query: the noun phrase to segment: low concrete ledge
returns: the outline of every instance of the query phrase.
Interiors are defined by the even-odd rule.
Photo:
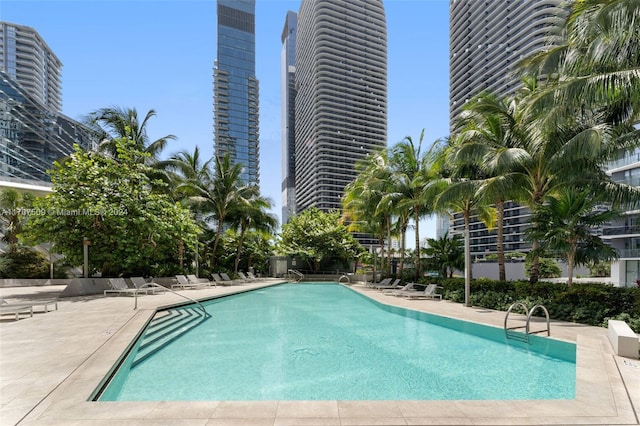
[[[0,288],[15,287],[29,287],[36,286],[59,285],[64,285],[70,283],[71,279],[37,279],[15,278],[12,279],[8,278],[6,279],[0,279]]]
[[[634,359],[639,359],[639,338],[633,331],[625,321],[615,320],[608,320],[608,336],[616,355]]]

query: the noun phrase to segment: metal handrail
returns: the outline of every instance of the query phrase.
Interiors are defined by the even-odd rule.
[[[184,295],[173,290],[163,286],[156,283],[147,283],[137,288],[134,294],[135,301],[134,306],[134,310],[136,310],[138,305],[137,300],[139,291],[151,287],[157,287],[170,292],[186,299],[198,305],[202,311],[205,317],[209,317],[211,316],[200,302],[190,297]]]
[[[504,327],[505,331],[508,330],[512,329],[510,330],[521,328],[525,328],[528,326],[507,327],[507,322],[509,315],[514,307],[519,306],[523,308],[524,310],[524,314],[527,315],[528,311],[528,310],[527,306],[520,302],[514,302],[509,308],[505,316],[504,323]]]
[[[543,305],[537,304],[530,310],[527,316],[526,327],[526,332],[527,334],[534,333],[541,333],[546,331],[547,332],[547,336],[550,336],[550,319],[548,311]],[[547,329],[545,330],[541,330],[533,332],[530,332],[530,320],[534,311],[539,308],[544,311],[546,317]]]
[[[288,273],[296,275],[299,278],[295,281],[297,282],[300,282],[304,277],[304,275],[300,272],[296,270],[292,269],[290,269],[289,268]]]

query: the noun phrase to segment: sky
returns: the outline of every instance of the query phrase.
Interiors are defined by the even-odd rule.
[[[205,159],[213,155],[213,64],[216,57],[216,0],[0,0],[0,20],[33,27],[62,62],[62,113],[76,120],[100,108],[115,106],[136,109],[141,118],[152,108],[157,114],[147,125],[151,141],[171,133],[179,139],[170,143],[163,153],[163,158],[182,150],[192,152],[197,145]],[[388,50],[388,147],[410,136],[417,142],[421,131],[425,129],[424,144],[428,146],[434,141],[447,136],[449,127],[448,0],[385,0],[384,4],[387,22]],[[280,69],[281,35],[287,10],[298,11],[302,0],[256,0],[256,72],[260,87],[260,186],[262,194],[274,201],[272,212],[281,218],[281,156]],[[435,218],[421,222],[420,237],[436,237]],[[413,247],[414,236],[407,234],[407,247]]]

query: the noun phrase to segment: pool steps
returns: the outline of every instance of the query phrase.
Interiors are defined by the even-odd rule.
[[[197,308],[188,308],[173,309],[162,312],[162,316],[158,316],[152,320],[141,339],[136,355],[132,363],[132,367],[134,367],[156,352],[175,340],[210,317],[203,315],[202,311]]]

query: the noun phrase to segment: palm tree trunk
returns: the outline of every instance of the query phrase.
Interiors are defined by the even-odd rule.
[[[407,226],[403,225],[401,233],[401,249],[400,264],[398,270],[398,274],[401,278],[402,277],[404,265],[404,261],[406,244],[406,232]]]
[[[504,250],[504,212],[505,208],[504,203],[500,201],[495,203],[497,210],[497,245],[498,266],[499,270],[499,281],[506,281],[505,255]]]
[[[246,231],[246,227],[244,223],[243,223],[238,241],[237,248],[236,259],[235,257],[234,266],[235,272],[237,275],[238,271],[238,268],[241,255],[241,251],[242,249],[244,236]]]
[[[464,212],[464,221],[465,231],[464,235],[465,265],[465,306],[471,306],[470,299],[470,284],[472,277],[472,269],[470,249],[470,216],[468,212]]]
[[[415,247],[416,253],[415,251],[416,273],[416,280],[419,280],[422,276],[422,266],[420,260],[420,246],[419,223],[419,211],[416,207],[414,214],[415,228]]]

